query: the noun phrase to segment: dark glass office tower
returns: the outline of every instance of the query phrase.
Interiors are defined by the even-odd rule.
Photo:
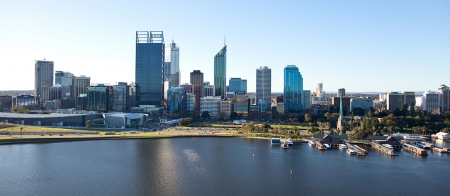
[[[165,55],[164,50],[165,47],[163,33],[162,31],[136,31],[136,62],[135,73],[136,95],[137,104],[142,105],[152,105],[161,106],[164,96],[164,58]]]

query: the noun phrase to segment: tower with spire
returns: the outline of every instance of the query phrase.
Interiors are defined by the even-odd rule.
[[[337,130],[339,130],[340,131],[341,135],[345,135],[346,133],[346,124],[343,114],[342,97],[340,97],[340,103],[339,118],[337,124]]]

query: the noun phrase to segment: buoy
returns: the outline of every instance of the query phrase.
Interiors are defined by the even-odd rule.
[[[253,156],[254,158],[254,153]]]
[[[291,168],[290,171],[290,175],[294,174],[293,173]]]

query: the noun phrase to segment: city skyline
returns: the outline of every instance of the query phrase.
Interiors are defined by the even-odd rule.
[[[304,89],[313,89],[318,82],[323,81],[325,92],[336,92],[340,87],[350,92],[421,91],[431,90],[436,91],[440,84],[447,84],[446,76],[449,72],[450,52],[450,24],[449,1],[422,2],[418,1],[374,2],[288,2],[280,4],[275,2],[264,2],[257,5],[248,2],[237,4],[233,2],[221,2],[215,5],[205,2],[167,2],[151,5],[152,14],[146,15],[141,14],[147,4],[119,3],[109,3],[106,8],[102,2],[89,3],[82,1],[62,4],[29,1],[31,2],[10,2],[1,7],[0,16],[5,19],[0,22],[5,31],[0,32],[0,64],[8,67],[8,71],[21,74],[20,82],[14,74],[0,76],[1,90],[32,90],[34,83],[33,73],[30,68],[35,60],[45,59],[55,62],[55,70],[68,71],[77,75],[89,75],[94,83],[115,83],[119,81],[134,82],[135,48],[132,41],[135,31],[144,30],[161,30],[165,32],[166,40],[175,40],[181,47],[179,67],[181,74],[181,83],[188,82],[190,70],[201,70],[205,75],[204,80],[213,83],[213,61],[212,57],[223,44],[224,35],[227,37],[227,81],[231,78],[246,78],[248,82],[249,92],[255,92],[256,79],[252,71],[261,66],[272,67],[272,78],[282,78],[284,66],[291,64],[297,65],[304,78]],[[273,81],[272,92],[283,92],[282,82]],[[32,14],[41,9],[50,9],[54,11],[37,14]],[[86,15],[80,16],[73,10],[85,10]],[[174,4],[179,6],[171,6],[171,13],[164,8]],[[213,16],[204,18],[205,13]],[[110,71],[105,74],[106,66]],[[29,36],[29,32],[33,32],[33,36]],[[110,21],[116,21],[113,25]]]

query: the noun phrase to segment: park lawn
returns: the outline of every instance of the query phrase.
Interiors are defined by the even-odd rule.
[[[295,127],[299,130],[306,130],[309,128],[306,126],[301,126],[297,125],[299,126],[293,125],[279,125],[271,124],[270,126],[273,128],[281,127],[289,129],[293,129]]]

